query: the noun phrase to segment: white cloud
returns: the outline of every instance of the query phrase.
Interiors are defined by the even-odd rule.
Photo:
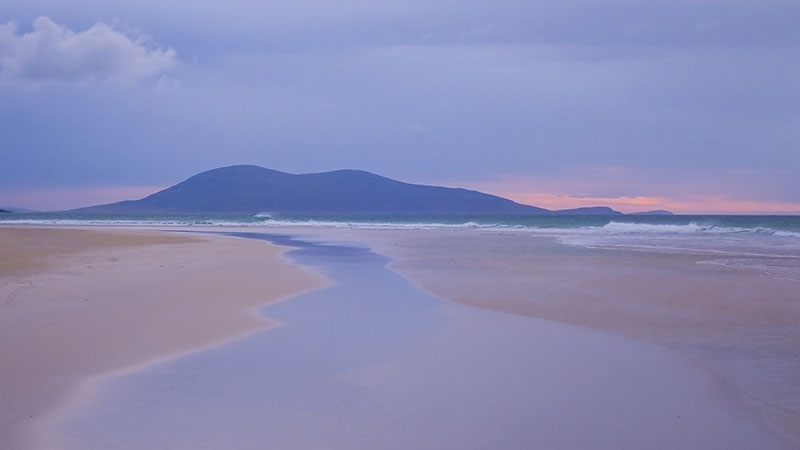
[[[33,23],[33,31],[18,36],[16,23],[0,24],[0,81],[39,84],[53,82],[72,83],[95,82],[128,83],[169,71],[178,63],[174,49],[156,47],[145,37],[131,37],[103,23],[98,23],[84,31],[76,32],[55,23],[49,17],[39,17]]]

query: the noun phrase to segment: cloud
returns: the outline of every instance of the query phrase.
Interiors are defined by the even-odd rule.
[[[33,23],[33,31],[18,36],[15,22],[0,24],[0,80],[15,83],[67,83],[108,82],[118,84],[130,83],[167,72],[178,64],[174,49],[157,47],[144,36],[132,37],[99,22],[83,32],[76,32],[55,23],[49,17],[39,17]]]

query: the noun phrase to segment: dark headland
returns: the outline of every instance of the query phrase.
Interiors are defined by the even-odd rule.
[[[586,214],[615,215],[622,214],[607,207],[593,207],[554,211],[515,202],[501,197],[472,190],[405,183],[360,170],[339,170],[330,172],[307,174],[291,174],[252,165],[237,165],[210,170],[193,176],[182,182],[139,200],[131,200],[79,209],[74,211],[92,213],[146,214],[167,213],[234,213],[253,214],[264,212],[272,214],[333,213],[374,214],[451,214],[516,215]]]
[[[38,211],[24,208],[12,206],[0,206],[0,213],[36,213],[40,211]]]
[[[673,215],[673,213],[669,211],[665,210],[654,210],[650,211],[647,211],[631,213],[629,214],[634,215],[642,215],[655,216],[653,215],[662,216],[669,216]]]

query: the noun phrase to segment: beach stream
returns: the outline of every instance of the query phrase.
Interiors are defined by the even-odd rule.
[[[336,284],[261,309],[262,314],[282,324],[209,350],[199,351],[99,382],[92,396],[47,434],[47,448],[60,449],[471,449],[574,449],[665,448],[683,449],[790,448],[742,410],[731,407],[714,387],[712,377],[683,359],[657,347],[567,325],[464,306],[442,300],[418,288],[386,267],[389,259],[358,243],[344,244],[276,234],[231,233],[242,238],[262,239],[295,248],[286,254],[291,261],[324,274]]]

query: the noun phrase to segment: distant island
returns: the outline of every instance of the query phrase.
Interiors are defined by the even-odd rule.
[[[24,208],[12,206],[0,206],[0,213],[36,213],[40,211],[38,211]]]
[[[486,215],[618,215],[622,213],[603,206],[552,211],[542,208],[521,204],[505,198],[472,190],[405,183],[361,170],[339,170],[330,172],[306,174],[292,174],[252,165],[237,165],[205,171],[175,185],[139,200],[131,200],[77,209],[73,211],[92,213],[149,214],[167,213],[320,214],[336,213],[357,214],[419,214],[434,215],[443,214]]]
[[[668,216],[675,215],[671,212],[666,210],[651,210],[653,211],[649,211],[630,213],[630,215],[655,215]]]

